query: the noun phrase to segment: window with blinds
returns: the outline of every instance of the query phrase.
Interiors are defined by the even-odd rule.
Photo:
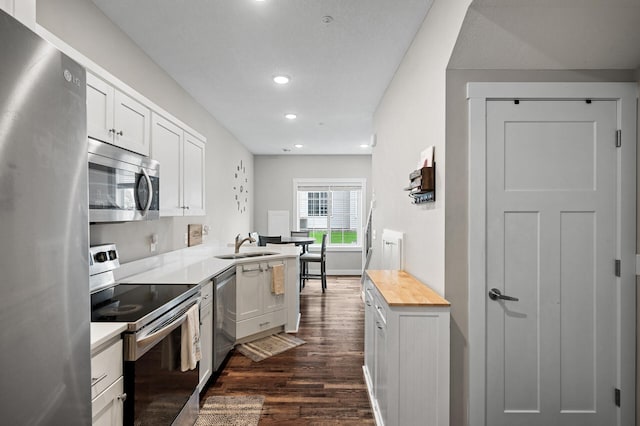
[[[294,184],[295,216],[297,230],[308,231],[313,238],[320,244],[324,233],[328,233],[327,245],[337,247],[341,246],[358,247],[362,246],[362,210],[365,179],[341,180],[317,180],[295,179]]]

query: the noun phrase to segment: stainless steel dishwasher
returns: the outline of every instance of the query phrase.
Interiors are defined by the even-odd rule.
[[[236,309],[236,268],[233,266],[213,278],[214,291],[213,334],[213,370],[218,371],[220,366],[229,352],[233,349],[235,342],[235,323],[234,321]]]

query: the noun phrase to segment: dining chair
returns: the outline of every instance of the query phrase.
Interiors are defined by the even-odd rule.
[[[293,237],[307,237],[311,236],[309,234],[310,231],[306,230],[308,231],[290,231],[290,236]]]
[[[258,245],[261,246],[266,246],[267,243],[280,243],[281,241],[281,236],[264,236],[260,235],[258,241]]]
[[[326,243],[327,235],[326,233],[322,235],[321,253],[307,253],[300,255],[301,268],[300,269],[301,273],[300,276],[301,286],[305,287],[305,281],[309,279],[321,279],[322,292],[324,293],[327,286],[326,283]],[[309,263],[320,263],[320,274],[310,274],[308,271]]]

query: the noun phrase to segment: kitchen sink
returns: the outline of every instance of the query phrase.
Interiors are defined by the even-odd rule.
[[[234,259],[249,258],[267,256],[269,255],[280,254],[276,252],[249,252],[247,253],[242,253],[228,254],[216,256],[214,257],[221,259]]]

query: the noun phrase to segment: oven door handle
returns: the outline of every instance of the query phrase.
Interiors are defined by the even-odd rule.
[[[168,335],[185,321],[187,317],[187,311],[181,315],[162,328],[147,335],[141,336],[136,339],[136,345],[140,348],[147,346],[153,342],[161,340]]]

